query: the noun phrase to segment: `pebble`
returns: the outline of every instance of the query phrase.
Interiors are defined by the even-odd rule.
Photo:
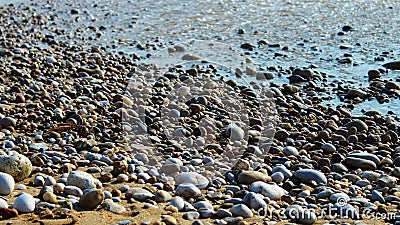
[[[104,200],[104,194],[102,190],[94,189],[93,189],[84,193],[81,197],[79,201],[79,204],[82,209],[87,209],[92,210],[94,209],[101,204]]]
[[[20,181],[26,179],[31,174],[33,167],[32,169],[32,164],[30,160],[25,156],[15,151],[11,151],[7,154],[3,153],[4,154],[0,154],[0,172],[3,172],[8,174],[12,176],[16,181]]]
[[[177,225],[178,223],[176,219],[174,217],[170,216],[166,216],[162,219],[162,223],[163,222],[167,225]],[[189,60],[191,59],[186,59]]]
[[[347,157],[344,162],[344,165],[348,167],[349,168],[356,168],[368,170],[376,170],[377,168],[376,164],[373,161],[365,159],[352,157]]]
[[[205,189],[208,185],[209,184],[209,180],[205,177],[202,175],[196,172],[185,172],[177,175],[176,174],[175,180],[178,185],[186,183],[193,184],[199,188],[201,189]]]
[[[67,185],[71,186],[75,186],[78,187],[83,190],[88,189],[93,189],[101,186],[101,182],[97,180],[91,175],[90,174],[83,171],[73,171],[68,175],[67,180]]]
[[[379,201],[380,203],[384,203],[386,202],[385,199],[380,192],[376,190],[372,190],[371,195],[371,200],[374,201]]]
[[[365,122],[362,121],[358,119],[356,119],[352,121],[347,124],[348,129],[349,128],[354,127],[360,132],[361,131],[368,131],[368,127]]]
[[[273,184],[268,184],[264,182],[260,181],[259,181],[252,183],[249,188],[249,191],[256,193],[259,193],[266,197],[267,197],[273,200],[280,200],[283,195],[287,194],[287,191],[277,185]]]
[[[14,178],[10,175],[6,173],[0,172],[0,195],[8,195],[12,193],[14,189],[15,183]]]
[[[257,209],[263,208],[267,206],[267,204],[264,200],[262,195],[254,193],[255,192],[250,192],[246,194],[243,199],[244,204],[245,204],[252,209],[259,210]]]
[[[42,198],[43,198],[44,201],[51,203],[57,204],[58,202],[57,196],[53,193],[49,192],[45,192],[47,193],[44,193]]]
[[[272,181],[276,183],[278,183],[278,184],[283,182],[285,178],[284,174],[280,172],[276,172],[272,174],[271,177]]]
[[[376,181],[376,182],[379,186],[384,187],[394,188],[396,186],[397,182],[398,179],[392,176],[386,175],[381,175]]]
[[[232,214],[229,210],[221,208],[217,210],[216,215],[218,218],[232,217]]]
[[[240,205],[234,205],[230,210],[233,216],[238,217],[249,218],[253,217],[253,213],[247,206],[243,204],[238,204]]]
[[[64,193],[68,195],[78,196],[79,197],[83,195],[83,191],[78,187],[74,186],[65,186],[64,189]]]
[[[316,211],[308,210],[304,210],[303,212],[299,213],[299,215],[296,221],[297,223],[302,224],[312,224],[316,222],[318,218],[315,212]]]
[[[159,172],[162,173],[164,173],[166,175],[172,175],[180,172],[181,168],[180,168],[181,166],[177,164],[173,163],[175,164],[165,164],[161,166],[163,167],[161,167]]]
[[[35,200],[32,195],[31,195],[27,193],[23,193],[17,197],[14,202],[13,207],[14,208],[19,212],[22,213],[29,213],[34,211],[35,209]]]
[[[232,141],[239,141],[243,139],[244,139],[245,133],[243,129],[237,126],[234,126],[230,125],[227,130],[227,136],[231,138],[229,139]]]
[[[201,215],[197,212],[186,212],[183,216],[183,218],[187,220],[191,220],[198,219],[200,216]]]
[[[243,171],[243,172],[239,174],[238,179],[239,183],[244,184],[251,184],[257,181],[270,182],[272,181],[271,177],[261,172],[257,171]]]
[[[297,170],[294,174],[294,177],[307,184],[313,183],[312,182],[312,181],[316,183],[317,184],[321,184],[326,185],[327,183],[327,179],[323,173],[319,171],[311,169],[299,169],[301,170]]]
[[[321,148],[324,152],[324,153],[331,154],[336,152],[336,147],[333,145],[329,143],[326,143],[322,145]]]
[[[198,211],[200,215],[201,218],[210,218],[214,216],[215,212],[213,209],[201,208],[202,209],[198,209]]]
[[[283,153],[288,156],[295,155],[293,156],[298,156],[299,154],[298,149],[292,146],[287,146],[283,148]]]
[[[173,197],[170,202],[170,206],[171,205],[177,208],[179,212],[180,211],[183,210],[185,206],[185,202],[184,201],[181,197],[177,196],[175,197]]]
[[[106,210],[116,214],[121,214],[125,212],[126,212],[126,208],[123,206],[119,204],[115,203],[110,199],[105,199],[101,206]]]
[[[130,189],[126,191],[125,195],[127,199],[133,198],[138,201],[145,201],[149,199],[154,197],[154,194],[149,191],[145,189],[139,188],[130,188]]]
[[[335,202],[335,203],[339,201],[337,200],[345,200],[345,202],[349,202],[350,201],[350,197],[347,194],[343,193],[335,193],[330,196],[330,201]]]
[[[3,117],[5,118],[1,118],[0,121],[0,125],[2,128],[15,127],[17,122],[16,119],[15,119],[11,117]]]
[[[213,205],[210,202],[206,201],[200,201],[195,203],[194,202],[193,207],[196,209],[200,209],[204,208],[209,209],[213,209]]]
[[[166,202],[171,200],[172,198],[171,194],[169,192],[162,190],[160,190],[155,193],[155,201],[158,202]]]
[[[187,183],[184,184],[182,184],[178,185],[175,191],[175,195],[180,196],[186,199],[192,198],[196,198],[202,195],[200,189],[193,184]]]
[[[3,200],[5,199],[0,198],[0,209],[7,208],[9,207],[7,201]]]
[[[23,184],[18,184],[15,186],[15,190],[25,190],[28,188]]]

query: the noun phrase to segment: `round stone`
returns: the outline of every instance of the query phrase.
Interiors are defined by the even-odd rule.
[[[49,192],[45,192],[43,195],[43,200],[47,202],[56,204],[58,203],[57,196],[53,193]]]
[[[145,189],[139,188],[130,188],[125,194],[126,198],[128,199],[132,198],[138,201],[145,201],[149,199],[154,197],[154,194],[149,191]]]
[[[14,189],[15,183],[14,178],[10,175],[6,173],[0,172],[0,195],[7,195],[11,194]]]
[[[82,209],[87,209],[91,210],[94,209],[103,202],[104,198],[104,194],[102,190],[97,189],[93,189],[83,194],[79,201],[79,204]]]
[[[276,172],[271,175],[271,179],[276,183],[278,183],[278,184],[283,182],[285,178],[284,174],[280,172]]]
[[[185,86],[183,86],[178,89],[178,94],[181,96],[186,96],[190,94],[190,88]]]
[[[230,125],[227,130],[227,134],[231,141],[239,141],[243,139],[244,139],[245,133],[243,129],[237,126],[232,126]]]
[[[170,202],[170,206],[171,205],[177,208],[179,212],[180,211],[183,209],[184,209],[185,203],[183,199],[181,197],[177,196],[175,197],[173,197]]]
[[[16,181],[20,181],[26,179],[31,174],[32,170],[32,164],[30,160],[25,156],[15,151],[11,151],[7,154],[3,152],[0,152],[0,172],[3,172],[8,174],[12,176]]]
[[[23,213],[29,213],[34,211],[35,207],[35,200],[32,195],[31,195],[27,193],[23,193],[15,199],[13,206],[18,212]]]

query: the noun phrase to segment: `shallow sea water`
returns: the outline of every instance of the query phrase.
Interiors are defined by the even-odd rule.
[[[333,86],[340,82],[356,87],[368,86],[367,70],[380,68],[383,63],[400,59],[399,54],[400,41],[399,43],[400,1],[327,1],[295,0],[275,1],[225,0],[190,1],[114,0],[90,0],[86,1],[72,0],[67,2],[59,0],[32,0],[42,6],[40,12],[51,15],[56,11],[58,16],[51,26],[66,30],[65,40],[73,40],[71,44],[96,45],[106,46],[109,51],[135,53],[141,55],[152,54],[170,45],[188,41],[193,39],[217,41],[238,48],[243,42],[250,42],[256,45],[261,39],[270,44],[279,44],[278,48],[265,46],[252,51],[250,57],[254,62],[256,68],[266,68],[272,66],[284,68],[318,66],[317,70],[328,74],[327,82]],[[363,110],[378,110],[385,114],[390,110],[399,115],[399,99],[391,99],[390,103],[380,104],[375,100],[369,101],[356,105],[354,114],[361,115]],[[146,45],[146,43],[163,43],[155,51],[149,50],[141,51],[136,48],[137,44]],[[343,58],[345,54],[350,54],[357,66],[338,63],[338,59]],[[332,91],[327,92],[334,98],[323,103],[334,107],[342,104]],[[400,74],[396,71],[390,71],[382,77],[387,80],[395,80]],[[338,35],[344,25],[349,25],[355,29],[342,35]],[[230,50],[213,53],[213,57],[233,54]],[[280,83],[287,82],[287,77],[277,77],[270,82]],[[80,14],[74,15],[70,14],[71,9],[78,9]],[[245,29],[245,34],[238,34],[238,29]],[[375,61],[379,56],[386,61]],[[100,38],[95,37],[98,32],[102,34]],[[285,56],[275,56],[280,52]],[[219,64],[224,64],[224,60],[220,60]],[[282,50],[285,45],[288,50]],[[99,31],[100,26],[105,30]],[[6,0],[0,2],[11,2]]]

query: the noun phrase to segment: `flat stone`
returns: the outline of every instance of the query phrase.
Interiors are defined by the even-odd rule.
[[[198,219],[200,216],[201,215],[197,212],[186,212],[183,216],[183,218],[187,220],[191,220]]]
[[[299,169],[301,170],[297,170],[294,174],[294,176],[302,182],[307,184],[311,184],[312,182],[310,181],[313,181],[318,184],[321,184],[326,185],[327,183],[327,179],[323,173],[319,171],[311,169]]]
[[[16,121],[17,123],[16,119],[15,119],[11,117],[5,117],[1,119],[0,120],[0,126],[3,128],[11,127],[15,127],[16,125]]]
[[[130,189],[126,191],[125,195],[127,199],[133,198],[138,201],[145,201],[149,199],[154,197],[154,194],[149,191],[145,189],[139,188],[130,188]]]
[[[260,181],[258,181],[253,183],[252,183],[249,188],[249,191],[262,194],[263,196],[268,197],[273,200],[280,200],[280,199],[283,195],[288,194],[284,189],[274,184],[268,184],[264,182]]]
[[[243,172],[239,174],[238,179],[239,183],[244,184],[251,184],[257,181],[270,182],[272,181],[271,176],[270,178],[267,174],[257,171],[243,171]]]
[[[107,199],[102,203],[102,207],[106,210],[116,214],[121,214],[125,212],[126,212],[126,208],[123,206],[114,202],[110,199]]]
[[[352,153],[348,155],[348,157],[359,158],[368,160],[373,161],[376,165],[380,165],[380,160],[376,155],[369,153],[365,152],[361,152],[359,153]]]
[[[377,168],[376,164],[373,161],[365,159],[352,157],[347,157],[344,162],[343,162],[346,167],[351,168],[356,168],[368,170],[376,170]]]

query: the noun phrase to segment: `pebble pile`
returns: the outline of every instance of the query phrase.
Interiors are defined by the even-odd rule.
[[[381,221],[400,225],[400,149],[399,142],[400,126],[392,118],[375,111],[367,111],[361,116],[352,116],[351,107],[342,106],[335,108],[324,106],[318,97],[308,98],[305,93],[325,91],[316,84],[328,75],[313,68],[271,69],[267,71],[243,71],[261,82],[243,85],[231,77],[218,76],[216,67],[199,63],[189,68],[177,67],[157,76],[145,72],[149,68],[136,63],[132,57],[107,52],[105,48],[97,46],[86,48],[58,39],[56,35],[66,30],[39,32],[34,31],[51,22],[52,16],[37,14],[30,8],[14,11],[9,8],[1,8],[1,26],[8,26],[0,39],[0,196],[0,220],[14,219],[20,214],[32,213],[41,219],[65,219],[75,212],[100,210],[120,215],[132,215],[132,209],[142,204],[144,210],[162,209],[161,218],[138,221],[142,224],[249,224],[273,224],[278,221],[312,224],[319,220],[335,224],[346,217],[356,220],[362,219],[362,211],[392,215]],[[371,97],[377,97],[382,101],[399,95],[397,82],[385,80],[380,76],[390,70],[400,70],[400,62],[390,62],[368,73],[369,80],[375,84],[365,89],[338,87],[337,96],[354,105]],[[287,76],[287,84],[272,84],[265,91],[260,83],[275,76]],[[238,47],[249,50],[257,47],[248,42]],[[184,55],[183,60],[198,60],[195,55]],[[184,52],[184,48],[176,46],[168,50]],[[328,208],[338,214],[323,214]],[[134,224],[129,219],[118,224]],[[72,15],[81,13],[77,9]]]

